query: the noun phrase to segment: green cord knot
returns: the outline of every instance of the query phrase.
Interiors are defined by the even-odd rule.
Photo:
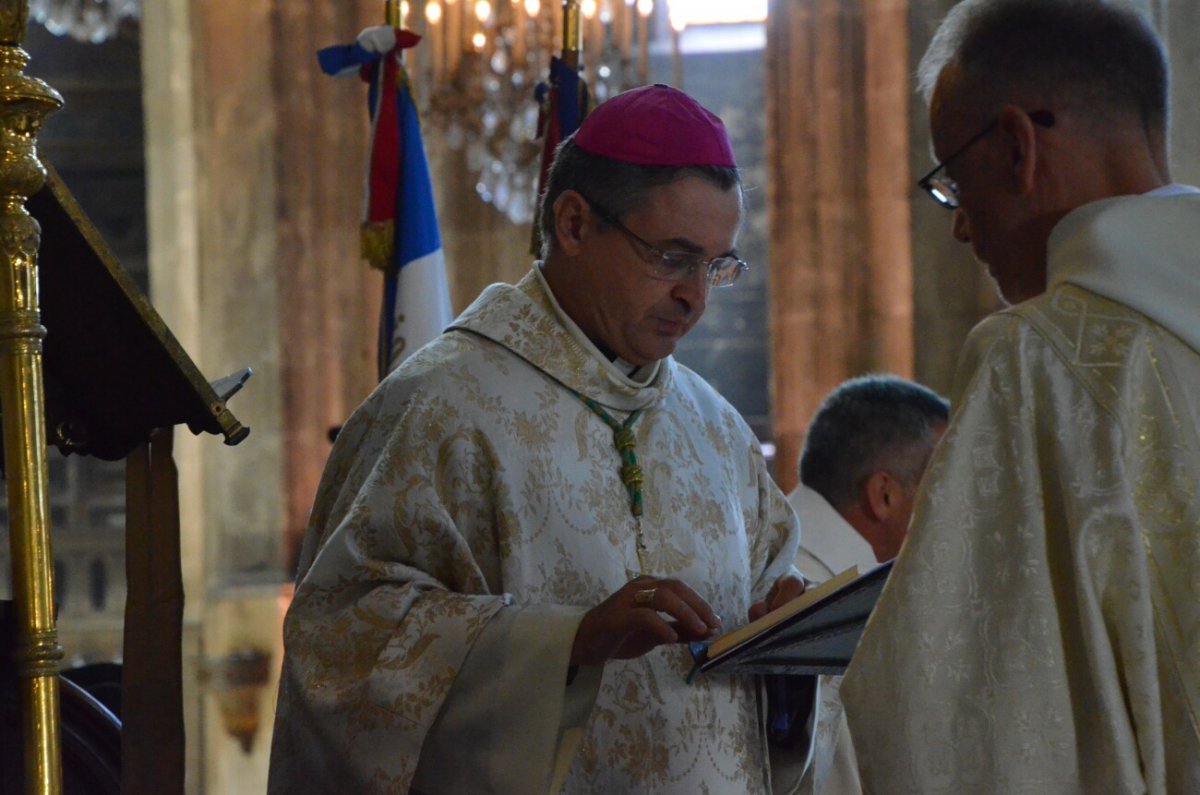
[[[635,463],[622,466],[621,471],[621,480],[627,489],[633,488],[634,489],[640,488],[644,482],[644,475],[641,467]]]
[[[636,441],[633,425],[642,412],[641,408],[629,414],[623,423],[619,423],[602,407],[595,401],[576,392],[576,396],[597,416],[609,426],[613,432],[615,445],[622,461],[620,474],[621,481],[629,493],[632,513],[634,517],[642,517],[643,509],[642,486],[644,482],[644,474],[637,462],[635,447]]]

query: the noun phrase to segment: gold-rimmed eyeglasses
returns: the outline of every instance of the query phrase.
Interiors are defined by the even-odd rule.
[[[651,276],[656,279],[675,282],[687,279],[703,266],[706,276],[706,283],[711,287],[726,287],[732,285],[749,266],[745,261],[733,255],[722,255],[708,259],[691,252],[662,250],[644,239],[628,228],[612,214],[585,197],[593,213],[626,236],[635,246],[635,251],[639,245],[646,253],[638,252],[643,260],[652,266]]]

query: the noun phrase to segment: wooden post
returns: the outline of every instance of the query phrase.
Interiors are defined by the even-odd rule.
[[[156,429],[150,440],[128,456],[126,463],[126,565],[127,595],[125,608],[122,680],[122,795],[173,795],[184,790],[185,746],[182,686],[182,647],[184,592],[182,584],[178,476],[172,455],[173,428]]]

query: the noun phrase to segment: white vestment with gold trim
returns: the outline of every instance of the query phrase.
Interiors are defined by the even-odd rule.
[[[767,793],[765,734],[752,677],[702,676],[689,686],[690,657],[683,646],[662,647],[641,658],[583,670],[566,686],[570,648],[580,617],[639,572],[682,579],[706,599],[731,627],[744,622],[748,609],[790,565],[798,544],[798,521],[767,472],[758,443],[740,416],[704,381],[669,357],[630,378],[600,354],[564,316],[536,269],[516,285],[492,285],[444,334],[387,377],[343,428],[326,469],[304,543],[296,594],[285,623],[285,657],[272,753],[271,792],[312,792],[541,793]],[[571,390],[594,400],[619,422],[636,409],[636,453],[644,474],[644,516],[634,519],[612,432]]]
[[[1200,793],[1200,352],[1200,195],[1122,197],[1089,204],[1064,217],[1050,236],[1047,293],[985,319],[969,336],[952,395],[953,419],[925,477],[910,534],[841,687],[865,790],[880,793]]]

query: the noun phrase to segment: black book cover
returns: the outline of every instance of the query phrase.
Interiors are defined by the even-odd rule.
[[[893,566],[890,561],[870,570],[777,623],[710,657],[709,642],[692,643],[691,650],[699,671],[781,674],[841,674],[848,665],[867,621]]]

